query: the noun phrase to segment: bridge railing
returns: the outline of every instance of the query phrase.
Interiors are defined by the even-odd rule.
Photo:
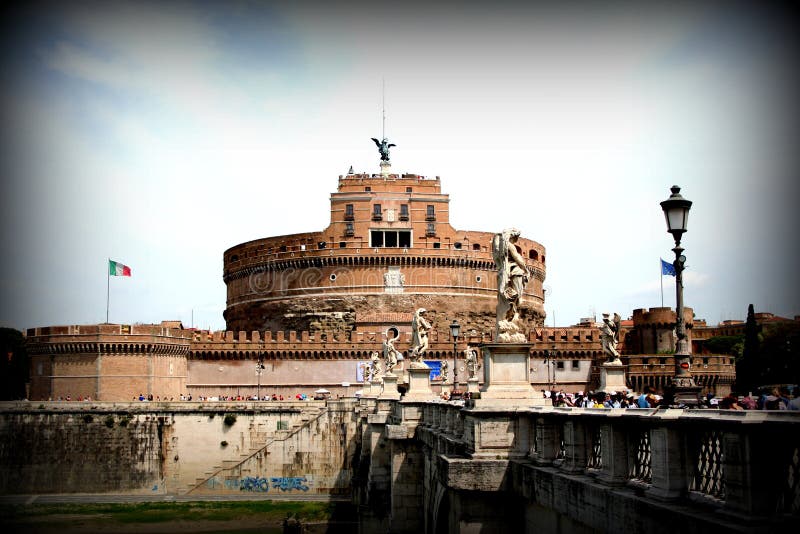
[[[800,516],[800,413],[705,410],[677,410],[541,408],[503,410],[467,409],[448,403],[429,403],[424,406],[421,424],[442,438],[436,442],[444,454],[461,454],[468,457],[501,456],[582,476],[606,485],[630,487],[641,496],[667,501],[678,500],[749,517]],[[498,443],[506,443],[505,448],[498,448]]]

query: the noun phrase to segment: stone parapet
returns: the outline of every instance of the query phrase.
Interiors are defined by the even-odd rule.
[[[427,402],[414,412],[417,439],[427,450],[426,472],[435,477],[424,481],[425,487],[448,494],[450,506],[476,492],[499,493],[510,499],[525,498],[519,510],[538,510],[520,532],[536,532],[554,521],[583,530],[616,531],[636,522],[646,531],[659,532],[668,512],[670,529],[713,531],[721,526],[733,532],[764,531],[796,522],[800,471],[796,460],[800,441],[800,414],[698,410],[587,409],[531,407],[481,409],[461,407],[457,402]],[[402,412],[394,409],[391,434],[401,437],[403,427]],[[515,519],[489,515],[493,530]],[[426,511],[428,524],[443,520],[435,507]],[[464,522],[463,512],[474,519],[474,511],[462,510],[447,520]],[[411,446],[405,437],[405,450]]]

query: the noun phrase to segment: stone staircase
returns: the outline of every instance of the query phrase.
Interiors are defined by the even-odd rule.
[[[287,429],[275,431],[270,439],[265,431],[257,434],[259,442],[263,436],[263,445],[259,445],[241,453],[237,459],[222,461],[222,465],[214,465],[201,476],[197,477],[194,483],[176,489],[176,495],[185,495],[191,493],[207,484],[212,479],[226,472],[237,468],[260,453],[268,454],[270,446],[274,443],[286,441],[328,412],[327,407],[322,406],[314,410],[304,411],[297,422]],[[242,468],[241,475],[250,475],[249,470]]]

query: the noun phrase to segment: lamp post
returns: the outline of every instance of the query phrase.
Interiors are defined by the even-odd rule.
[[[449,325],[451,336],[453,340],[453,348],[454,352],[453,359],[453,385],[451,399],[453,395],[458,393],[457,380],[457,340],[460,334],[460,326],[458,322],[454,319],[450,325]]]
[[[258,363],[256,367],[257,381],[257,400],[260,400],[260,388],[261,376],[262,372],[265,367],[263,364],[263,354],[259,353]]]
[[[680,246],[682,234],[687,231],[688,214],[693,202],[680,196],[680,187],[672,186],[670,198],[660,203],[665,216],[668,232],[672,234],[676,246],[672,249],[675,254],[673,265],[676,275],[676,335],[677,339],[674,357],[675,361],[675,374],[673,378],[671,391],[674,403],[690,406],[696,406],[700,403],[698,395],[701,388],[696,386],[690,371],[690,348],[687,340],[684,316],[682,273],[685,267],[686,258],[683,254],[684,249]]]
[[[556,346],[554,343],[551,349],[544,349],[544,355],[545,357],[544,362],[547,372],[547,380],[550,391],[554,391],[556,386],[556,373],[557,355]],[[551,365],[552,367],[552,375],[551,372]]]

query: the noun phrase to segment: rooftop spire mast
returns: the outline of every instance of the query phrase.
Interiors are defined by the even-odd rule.
[[[385,78],[382,78],[382,139],[384,140],[386,139],[385,130],[385,121],[386,117],[385,112]]]
[[[385,121],[386,117],[385,110],[385,78],[382,78],[382,137],[379,141],[377,138],[371,138],[378,148],[381,158],[380,164],[381,170],[381,175],[385,178],[389,176],[391,166],[389,154],[390,147],[397,146],[388,142],[385,131]]]

